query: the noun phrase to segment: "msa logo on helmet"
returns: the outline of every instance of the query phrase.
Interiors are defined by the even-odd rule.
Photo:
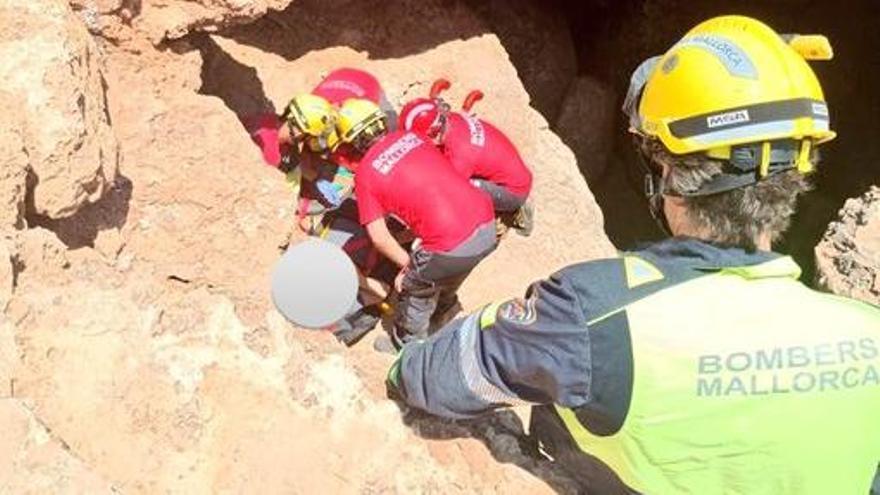
[[[481,122],[477,119],[471,116],[465,116],[465,119],[469,128],[470,134],[470,141],[472,145],[482,147],[485,143],[485,131]]]
[[[416,134],[411,133],[407,133],[390,146],[371,162],[373,168],[383,175],[387,175],[401,159],[414,149],[424,143]]]
[[[707,117],[707,125],[710,129],[713,128],[722,127],[750,121],[748,110],[743,109],[737,111],[714,115]]]

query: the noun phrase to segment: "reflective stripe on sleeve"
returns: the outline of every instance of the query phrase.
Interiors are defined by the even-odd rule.
[[[477,339],[480,333],[479,322],[479,314],[475,314],[468,317],[459,328],[459,347],[461,370],[466,387],[475,395],[486,402],[493,404],[520,405],[529,403],[489,382],[482,373],[477,356]]]

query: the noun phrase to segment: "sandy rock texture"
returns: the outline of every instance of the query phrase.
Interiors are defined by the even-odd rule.
[[[21,226],[22,202],[22,167],[27,177],[27,195],[32,213],[50,218],[69,217],[85,204],[98,200],[115,177],[118,163],[118,146],[111,129],[106,99],[106,89],[100,53],[86,29],[72,13],[66,3],[60,0],[7,0],[0,5],[0,77],[4,82],[2,101],[13,101],[10,107],[4,104],[4,112],[10,115],[11,125],[0,137],[4,168],[0,175],[0,190],[4,191],[3,204],[7,207],[2,215],[3,222]]]
[[[194,30],[213,31],[236,24],[250,22],[264,15],[270,10],[281,10],[287,7],[293,0],[69,0],[71,5],[82,15],[83,19],[91,31],[115,40],[130,39],[133,35],[127,28],[132,27],[148,37],[155,45],[167,40],[179,39]]]
[[[830,224],[822,240],[815,250],[816,254],[818,283],[835,293],[876,304],[880,304],[880,187],[874,186],[861,197],[848,200],[840,211],[838,219]]]
[[[0,491],[6,493],[27,494],[48,493],[107,494],[114,493],[112,485],[95,473],[84,463],[70,452],[67,446],[56,438],[39,421],[22,401],[7,398],[0,401],[0,422],[3,426],[4,433],[0,440]]]
[[[28,166],[28,157],[24,142],[24,124],[22,120],[23,111],[21,103],[11,94],[5,91],[0,91],[0,106],[6,110],[8,123],[0,128],[0,232],[24,227],[25,206]]]
[[[330,68],[352,64],[375,72],[395,105],[425,91],[436,76],[461,80],[448,95],[456,102],[472,87],[481,87],[488,95],[477,107],[479,114],[507,130],[536,174],[537,228],[531,239],[510,235],[464,286],[463,299],[468,311],[497,299],[520,295],[529,283],[571,262],[614,254],[602,230],[602,218],[568,148],[548,129],[546,121],[528,106],[530,100],[497,37],[478,32],[479,22],[468,9],[456,10],[434,28],[371,31],[363,27],[379,23],[365,14],[385,3],[351,2],[345,29],[317,35],[306,26],[327,13],[325,4],[303,0],[303,8],[285,11],[303,21],[300,31],[291,18],[275,15],[219,36],[193,35],[156,50],[148,37],[133,37],[119,45],[104,40],[93,62],[106,64],[107,107],[121,151],[119,173],[98,203],[81,207],[72,218],[45,219],[15,237],[16,288],[0,318],[0,390],[14,397],[76,461],[52,460],[15,470],[15,482],[50,483],[53,477],[39,466],[84,466],[89,479],[69,476],[70,492],[99,493],[107,487],[123,493],[385,493],[389,492],[502,493],[572,492],[570,483],[545,462],[536,460],[521,442],[523,419],[510,412],[474,422],[449,422],[401,412],[385,398],[383,380],[392,357],[374,353],[369,339],[349,350],[326,334],[293,328],[272,307],[268,291],[269,275],[291,230],[294,202],[279,173],[265,165],[238,119],[250,112],[281,106],[294,92],[309,90]],[[423,15],[442,12],[440,4],[427,3],[400,24],[417,28]],[[16,445],[0,444],[0,459],[19,456]]]

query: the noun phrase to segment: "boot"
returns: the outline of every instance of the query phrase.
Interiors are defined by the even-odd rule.
[[[339,324],[339,328],[334,334],[339,341],[349,347],[353,346],[363,338],[368,333],[373,330],[381,318],[381,312],[378,305],[372,305],[363,308],[342,320]]]
[[[530,199],[527,199],[525,203],[517,210],[513,219],[513,227],[519,235],[526,237],[530,236],[534,227],[534,208]]]
[[[379,335],[375,340],[373,344],[374,350],[381,353],[397,355],[403,347],[404,343],[397,335],[396,328],[392,322],[387,334]]]

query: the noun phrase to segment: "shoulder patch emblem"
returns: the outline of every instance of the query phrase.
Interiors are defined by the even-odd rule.
[[[662,280],[664,277],[662,273],[657,267],[641,258],[633,256],[627,256],[623,258],[627,284],[630,289],[652,282]]]
[[[528,299],[516,298],[503,303],[498,309],[497,316],[501,319],[514,323],[522,325],[529,325],[535,322],[537,318],[536,303],[536,299],[533,297]]]

